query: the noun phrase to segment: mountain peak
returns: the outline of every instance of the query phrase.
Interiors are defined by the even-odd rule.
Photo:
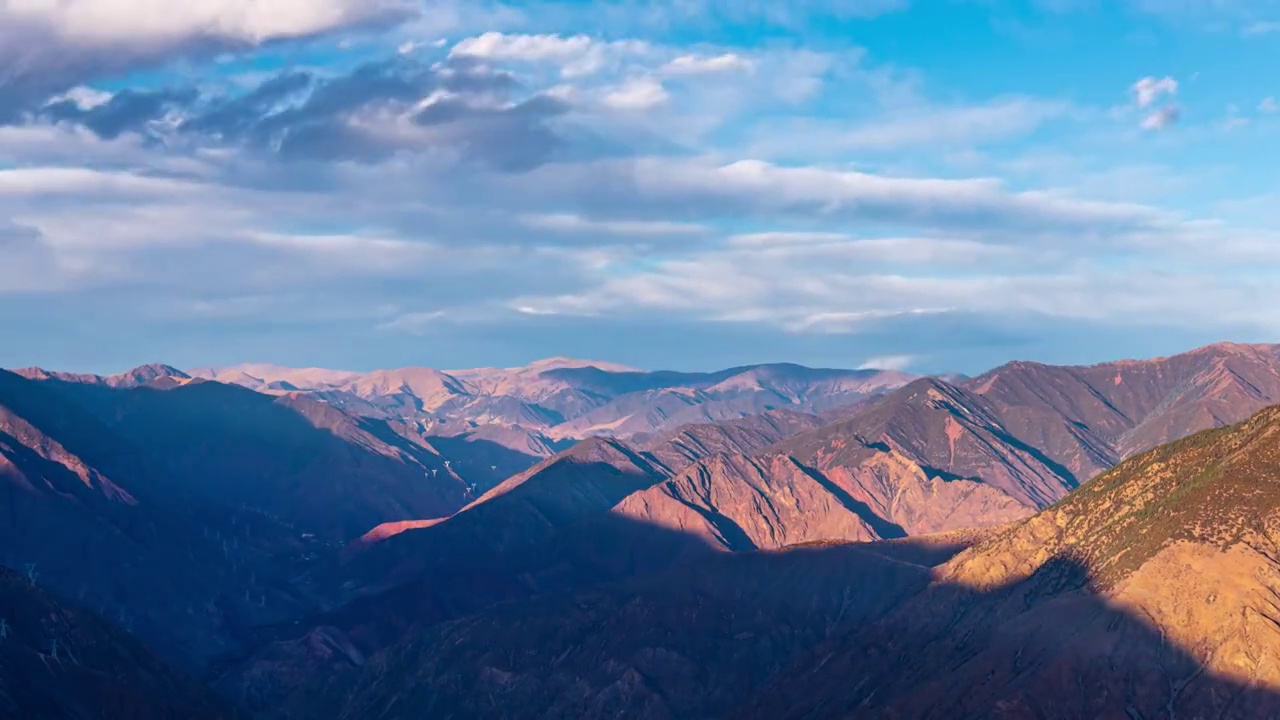
[[[136,367],[126,372],[118,374],[112,377],[125,377],[154,379],[161,377],[173,377],[183,379],[187,379],[191,377],[189,374],[170,365],[159,363],[151,363]]]

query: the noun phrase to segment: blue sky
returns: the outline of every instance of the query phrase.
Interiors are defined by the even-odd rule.
[[[0,230],[0,365],[107,371],[153,361],[196,367],[252,361],[348,368],[513,365],[552,355],[584,356],[639,366],[699,369],[766,361],[975,372],[1015,358],[1076,363],[1167,354],[1212,341],[1280,341],[1280,152],[1280,0],[806,0],[648,0],[513,2],[386,0],[197,0],[176,10],[155,0],[14,0],[0,9]]]

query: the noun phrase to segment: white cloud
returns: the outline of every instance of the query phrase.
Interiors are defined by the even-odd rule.
[[[590,51],[594,43],[590,37],[583,35],[564,37],[552,34],[534,35],[507,34],[499,32],[489,32],[479,36],[465,39],[455,44],[450,54],[456,56],[474,57],[489,60],[503,60],[525,62],[544,62],[548,61],[565,62],[578,58]]]
[[[728,53],[709,57],[693,55],[683,55],[673,59],[663,66],[662,72],[671,75],[698,75],[717,74],[731,72],[750,72],[754,67],[754,62],[734,53]]]
[[[548,63],[558,65],[564,77],[579,77],[597,73],[619,58],[649,53],[651,47],[643,41],[629,40],[608,42],[595,40],[585,35],[564,36],[553,34],[510,34],[499,32],[489,32],[461,40],[450,50],[450,56],[476,58],[485,60],[527,63]]]
[[[1170,77],[1157,78],[1149,76],[1141,79],[1132,86],[1131,91],[1139,108],[1146,108],[1152,106],[1164,96],[1173,96],[1177,94],[1179,86],[1176,80]]]
[[[907,369],[919,359],[916,356],[903,354],[901,355],[892,355],[873,357],[868,359],[861,364],[857,369],[889,370],[900,371]]]
[[[804,334],[852,334],[874,322],[931,315],[945,315],[953,311],[947,308],[908,308],[899,310],[878,310],[842,311],[816,312],[809,314],[801,314],[798,318],[783,321],[782,325],[789,332]],[[888,366],[902,361],[904,367],[913,359],[909,356],[874,358],[867,361],[858,369],[871,369],[892,370],[904,368]],[[872,365],[874,361],[882,364]]]
[[[1260,102],[1258,108],[1258,112],[1268,115],[1280,113],[1280,104],[1275,97],[1267,97]]]
[[[172,195],[195,192],[198,188],[184,181],[151,177],[125,172],[110,172],[78,167],[27,167],[0,169],[0,197],[15,197],[64,196],[78,198],[83,195],[114,196],[118,198],[143,196]]]
[[[763,258],[808,258],[818,262],[899,265],[907,266],[948,265],[957,267],[984,265],[988,267],[1002,261],[1019,261],[1025,267],[1037,260],[1037,253],[1007,245],[957,238],[927,237],[861,237],[840,233],[806,232],[769,232],[730,236],[725,242],[725,247],[752,252]]]
[[[125,46],[132,43],[169,44],[212,39],[235,43],[259,44],[269,40],[314,35],[395,12],[408,12],[409,4],[393,0],[188,0],[177,4],[166,0],[8,0],[0,9],[0,28],[41,27],[69,44],[84,46]]]
[[[524,215],[519,218],[521,223],[528,227],[567,233],[586,233],[651,236],[700,234],[707,232],[707,228],[699,224],[662,221],[615,220],[597,220],[570,213]]]
[[[578,293],[518,299],[517,304],[546,312],[613,317],[677,312],[710,321],[763,323],[796,334],[856,334],[888,323],[944,315],[1008,316],[1018,314],[1085,322],[1103,322],[1120,317],[1129,322],[1207,326],[1223,323],[1243,323],[1275,328],[1275,319],[1257,302],[1266,283],[1248,279],[1224,277],[1214,271],[1152,272],[1112,268],[1080,258],[1076,262],[1035,271],[1024,268],[974,268],[960,274],[947,264],[919,267],[911,275],[870,271],[857,265],[814,261],[801,255],[773,255],[708,251],[644,266],[626,274],[613,273]]]
[[[405,0],[189,0],[177,3],[166,0],[7,0],[0,4],[0,99],[0,119],[19,113],[24,107],[47,98],[51,94],[99,77],[126,72],[139,66],[177,57],[256,46],[269,42],[310,37],[361,24],[407,17],[414,7]]]
[[[526,306],[520,306],[516,308],[517,312],[524,315],[539,316],[553,316],[557,314],[555,311],[547,310]]]
[[[81,110],[90,110],[108,102],[114,97],[112,93],[85,86],[78,86],[52,99],[53,102],[60,101],[68,101],[73,103]]]
[[[817,166],[783,166],[756,160],[746,160],[723,164],[704,159],[644,158],[632,161],[588,163],[541,168],[518,180],[520,191],[534,197],[549,192],[577,197],[605,208],[671,212],[697,206],[705,217],[767,217],[785,215],[828,222],[879,221],[926,227],[936,226],[1033,229],[1037,231],[1105,232],[1116,228],[1155,227],[1166,221],[1163,213],[1141,205],[1085,200],[1055,193],[1007,190],[999,180],[989,178],[949,179],[891,176]]]
[[[1171,105],[1159,109],[1147,115],[1143,120],[1140,127],[1145,130],[1152,131],[1162,130],[1167,128],[1176,123],[1180,116],[1180,109],[1176,106]]]
[[[773,247],[791,247],[807,245],[816,245],[847,242],[852,239],[848,234],[836,232],[775,232],[748,233],[731,236],[727,241],[728,246],[750,248]]]
[[[604,104],[611,109],[623,111],[643,111],[652,109],[665,104],[670,100],[670,95],[661,82],[649,77],[640,77],[630,79],[621,86],[607,93],[604,97]]]

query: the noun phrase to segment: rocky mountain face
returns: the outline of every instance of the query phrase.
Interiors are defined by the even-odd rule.
[[[132,637],[91,613],[69,607],[34,585],[26,575],[0,567],[0,717],[57,720],[231,720],[231,711],[206,688],[168,667]],[[38,579],[37,570],[28,573]]]
[[[974,394],[1005,408],[1000,417],[1011,432],[1060,464],[1077,478],[1085,479],[1131,455],[1203,430],[1238,422],[1280,400],[1280,345],[1218,344],[1169,358],[1107,363],[1086,367],[1057,367],[1025,362],[1012,363],[962,384]]]
[[[465,483],[448,469],[438,451],[401,434],[387,422],[350,415],[326,404],[293,394],[271,397],[235,386],[196,380],[173,384],[168,376],[131,387],[53,378],[35,382],[46,395],[55,394],[115,438],[99,454],[110,461],[119,457],[122,446],[133,453],[132,461],[146,469],[129,479],[135,486],[150,482],[149,492],[206,500],[226,506],[249,506],[334,541],[350,540],[388,517],[415,518],[447,516],[470,501]],[[17,393],[24,391],[16,380],[8,384]],[[181,478],[180,486],[168,479]],[[91,434],[105,437],[101,429]]]
[[[1273,407],[1238,426],[1199,434],[1126,461],[1047,511],[993,535],[941,567],[930,587],[882,618],[820,648],[732,716],[765,718],[880,717],[1210,717],[1243,718],[1273,717],[1280,713],[1280,638],[1276,600],[1280,591],[1280,412]]]
[[[956,385],[937,379],[921,379],[853,411],[843,419],[796,435],[767,450],[788,457],[821,476],[878,517],[911,535],[1019,519],[1060,499],[1077,486],[1128,455],[1198,431],[1239,421],[1280,400],[1280,346],[1218,345],[1167,359],[1119,362],[1081,368],[1014,363]]]

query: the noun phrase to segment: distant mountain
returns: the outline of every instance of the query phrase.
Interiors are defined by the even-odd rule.
[[[870,398],[907,383],[913,377],[892,371],[812,369],[790,364],[748,366],[707,373],[646,372],[606,363],[555,358],[519,368],[442,371],[428,368],[409,368],[362,373],[256,365],[192,371],[192,375],[237,384],[267,393],[302,393],[355,414],[403,422],[433,445],[433,438],[447,438],[454,470],[482,491],[585,437],[602,436],[630,439],[668,432],[686,424],[728,421],[783,408],[815,413]]]
[[[1280,716],[1280,640],[1276,600],[1280,587],[1280,410],[1272,408],[1237,426],[1202,433],[1126,461],[1036,517],[998,533],[944,565],[933,585],[878,621],[856,629],[812,653],[745,708],[736,708],[729,716],[768,718],[952,717],[963,718],[1008,717],[1197,717],[1258,718]]]
[[[229,720],[233,715],[210,691],[165,665],[138,642],[114,626],[85,611],[68,607],[31,583],[26,576],[0,566],[0,717],[50,720]]]
[[[119,388],[133,388],[154,383],[166,387],[184,384],[192,379],[191,375],[170,366],[159,364],[151,364],[138,367],[126,372],[107,376],[54,372],[34,367],[15,370],[14,373],[32,380],[57,380],[65,382]]]

